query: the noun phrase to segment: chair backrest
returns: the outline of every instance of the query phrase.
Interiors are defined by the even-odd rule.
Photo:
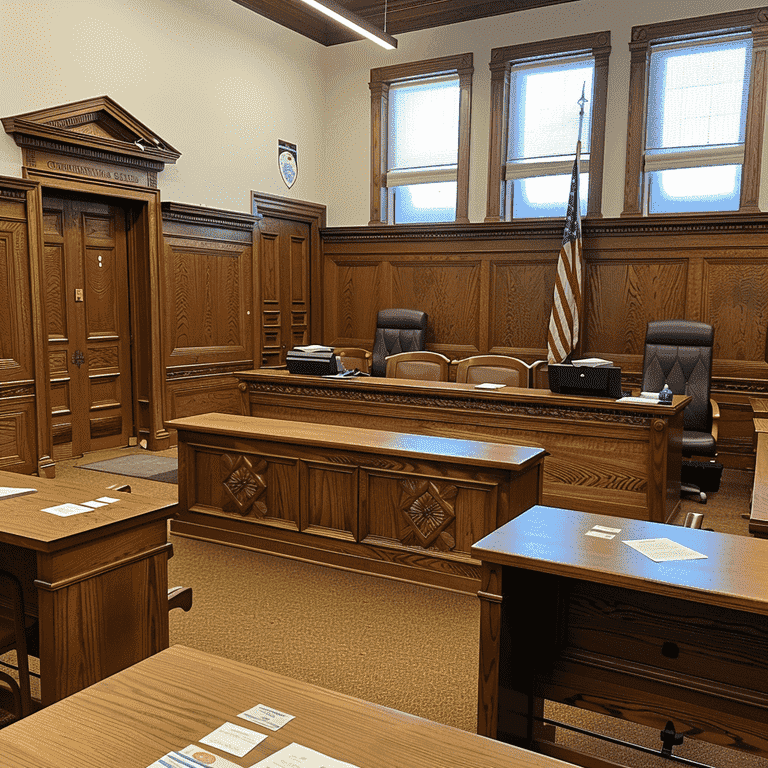
[[[10,686],[17,708],[16,717],[20,718],[32,713],[32,709],[26,633],[26,620],[22,587],[17,578],[11,573],[0,570],[0,595],[7,606],[0,609],[0,656],[12,649],[16,649],[19,680],[17,684],[15,679],[6,673],[0,671],[0,678]]]
[[[529,367],[525,362],[513,357],[498,355],[477,355],[458,361],[456,372],[456,382],[474,384],[483,383],[493,383],[516,387],[529,387]]]
[[[429,351],[419,351],[415,352],[406,352],[390,356],[386,360],[386,376],[392,378],[402,378],[435,381],[448,381],[450,360],[442,354]]]
[[[530,387],[537,389],[549,389],[548,366],[548,360],[539,360],[530,364]]]
[[[348,347],[335,347],[334,352],[340,359],[345,369],[350,370],[356,369],[364,373],[369,373],[372,357],[372,353],[362,348]]]
[[[419,351],[425,348],[427,324],[427,313],[418,310],[400,309],[385,309],[378,312],[372,357],[371,374],[375,376],[386,376],[386,357],[404,352]]]
[[[711,426],[710,399],[714,330],[712,326],[701,322],[678,320],[649,322],[647,327],[643,365],[642,390],[659,392],[666,383],[674,394],[690,395],[693,399],[684,412],[684,430],[708,432]]]

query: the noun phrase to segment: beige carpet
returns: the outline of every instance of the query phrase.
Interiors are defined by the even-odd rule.
[[[172,535],[175,555],[169,564],[169,584],[192,586],[195,599],[191,613],[171,612],[171,641],[237,660],[470,731],[475,731],[479,626],[479,603],[477,598],[329,568]],[[711,495],[707,506],[684,500],[681,518],[690,510],[705,512],[705,528],[748,536],[747,521],[741,517],[748,509],[752,473],[725,470],[721,492]],[[659,750],[658,732],[571,708],[549,705],[547,715]],[[674,752],[719,768],[768,768],[768,761],[689,740]],[[642,768],[671,765],[666,761],[558,730],[558,740],[600,756]],[[163,500],[175,500],[176,486],[141,479],[104,475],[106,484],[129,481],[136,493],[151,493]],[[116,450],[58,464],[59,475],[88,472],[75,466],[120,454]]]

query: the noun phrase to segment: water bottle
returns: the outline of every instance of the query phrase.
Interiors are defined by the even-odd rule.
[[[659,403],[671,405],[672,404],[673,394],[671,390],[666,383],[663,388],[659,394]]]

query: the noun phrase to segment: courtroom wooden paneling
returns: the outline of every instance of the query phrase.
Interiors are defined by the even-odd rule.
[[[164,305],[163,326],[166,330],[165,365],[165,404],[168,417],[175,418],[213,411],[235,413],[240,412],[236,378],[231,374],[245,362],[261,360],[257,351],[258,339],[253,239],[256,216],[164,201],[162,205],[164,254],[163,286],[168,298]]]
[[[626,385],[639,386],[646,326],[650,320],[684,318],[711,323],[715,328],[713,396],[721,406],[719,458],[726,466],[754,467],[753,431],[748,398],[768,389],[768,364],[766,355],[768,311],[768,216],[761,214],[708,214],[666,217],[583,220],[586,310],[581,355],[609,358],[622,367]],[[546,332],[551,306],[557,258],[562,237],[562,220],[527,221],[497,224],[330,228],[323,230],[325,304],[322,332],[313,339],[334,345],[372,347],[377,310],[397,306],[424,310],[430,316],[426,346],[455,359],[478,353],[510,354],[530,362],[546,357]]]
[[[449,439],[391,432],[212,413],[168,422],[179,434],[179,512],[171,527],[175,533],[434,586],[473,592],[478,587],[478,565],[468,554],[473,543],[508,520],[514,518],[541,498],[543,449]]]
[[[28,215],[30,207],[34,207],[36,184],[18,179],[1,178],[0,183],[0,294],[3,298],[0,302],[0,468],[26,473],[38,471],[38,455],[50,461],[50,442],[38,446],[36,394],[41,379],[36,376],[36,362],[41,365],[43,357],[35,358],[35,341],[33,333],[33,312],[32,273]]]
[[[507,387],[496,391],[478,390],[472,384],[373,377],[337,379],[295,375],[287,372],[264,369],[239,373],[246,414],[345,427],[357,427],[539,447],[549,452],[544,463],[544,504],[664,522],[672,519],[680,505],[682,410],[688,398],[676,396],[673,407],[617,402],[607,399],[563,396],[536,389]]]

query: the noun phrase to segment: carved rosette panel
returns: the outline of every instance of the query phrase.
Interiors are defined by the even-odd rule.
[[[247,456],[223,454],[221,458],[222,474],[222,484],[226,498],[223,508],[227,511],[233,511],[242,516],[264,518],[267,513],[266,495],[267,489],[267,462],[262,459],[255,466]]]
[[[445,484],[424,480],[404,480],[399,483],[402,491],[399,507],[404,523],[400,539],[403,544],[449,551],[454,549],[456,545],[455,538],[446,530],[455,523],[455,501],[459,491],[455,485]]]

